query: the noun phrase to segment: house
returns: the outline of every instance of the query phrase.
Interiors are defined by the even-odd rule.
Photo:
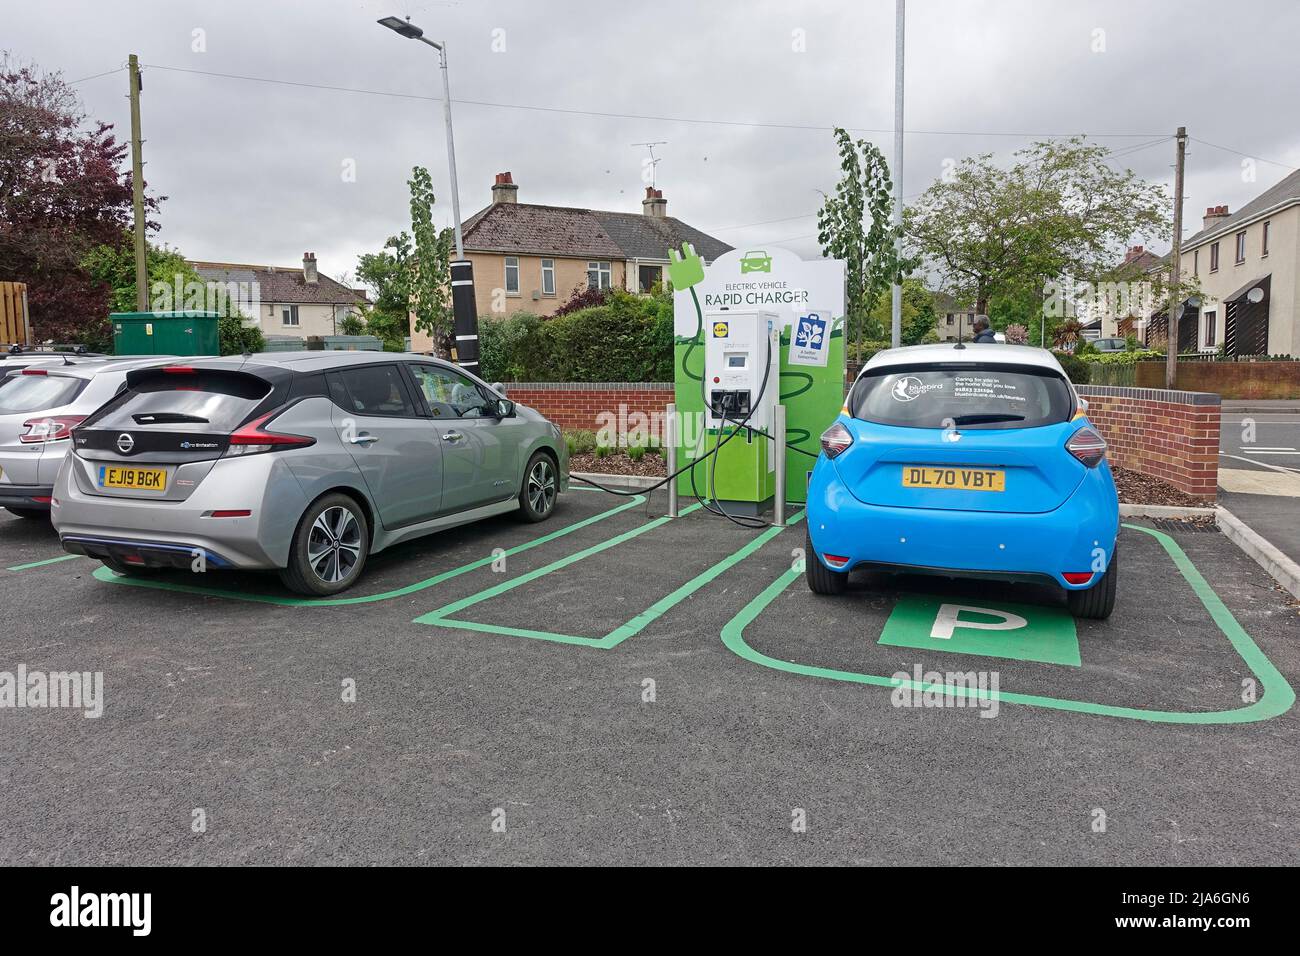
[[[1086,295],[1076,303],[1077,316],[1082,325],[1082,333],[1085,339],[1094,340],[1101,338],[1124,337],[1135,333],[1140,319],[1148,316],[1152,309],[1152,283],[1148,280],[1153,274],[1168,270],[1168,256],[1159,256],[1140,245],[1134,245],[1127,250],[1123,259],[1114,272],[1114,279],[1103,284],[1102,288],[1087,288],[1093,293],[1091,297]]]
[[[1180,351],[1213,351],[1222,345],[1228,355],[1282,354],[1300,355],[1300,171],[1295,171],[1233,213],[1224,204],[1207,208],[1202,229],[1183,243],[1180,256],[1182,276],[1195,278],[1201,290],[1200,309],[1189,308],[1181,321],[1178,335]]]
[[[211,289],[214,285],[227,289],[249,319],[254,319],[265,336],[283,335],[303,337],[340,334],[341,323],[350,313],[359,315],[367,300],[363,291],[352,289],[319,272],[315,253],[304,253],[302,268],[215,262],[193,261],[189,263]]]
[[[954,298],[946,293],[939,292],[934,295],[934,307],[938,315],[936,327],[940,341],[968,341],[974,336],[973,323],[977,312],[973,306],[960,306]]]
[[[480,318],[503,317],[520,310],[548,317],[564,304],[576,288],[622,288],[632,292],[650,292],[665,283],[669,249],[689,241],[704,260],[709,263],[733,247],[669,215],[662,190],[647,186],[640,213],[520,203],[511,172],[496,175],[491,204],[467,219],[462,228],[465,257],[473,263],[477,310]],[[432,346],[428,335],[412,331],[412,349],[425,352]]]

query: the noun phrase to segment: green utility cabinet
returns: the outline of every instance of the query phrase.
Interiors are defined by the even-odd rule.
[[[112,313],[110,317],[114,334],[114,354],[119,355],[166,355],[187,356],[220,354],[218,322],[219,313],[202,311],[181,311],[177,312],[142,312]]]

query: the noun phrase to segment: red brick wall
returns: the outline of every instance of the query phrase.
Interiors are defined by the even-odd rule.
[[[1096,425],[1108,444],[1108,458],[1111,463],[1165,480],[1184,492],[1212,503],[1216,496],[1221,407],[1217,395],[1138,388],[1097,386],[1079,386],[1078,391],[1089,403],[1088,417]]]
[[[1180,390],[1218,393],[1223,399],[1300,399],[1300,362],[1282,361],[1238,362],[1182,361],[1177,364],[1176,386]],[[1147,388],[1163,388],[1165,380],[1165,362],[1139,362],[1136,367],[1135,385]]]
[[[1217,395],[1127,387],[1079,386],[1078,390],[1089,402],[1088,416],[1107,440],[1110,462],[1166,480],[1184,492],[1212,502],[1216,496],[1220,418],[1220,403]],[[646,415],[645,426],[658,427],[666,405],[673,401],[673,386],[667,383],[523,383],[505,385],[507,395],[513,400],[538,410],[562,428],[596,431],[612,423],[619,433],[628,432],[627,417],[639,413]]]
[[[616,431],[622,435],[631,429],[626,423],[629,416],[640,413],[646,416],[647,424],[661,421],[666,406],[674,401],[673,385],[669,383],[521,383],[505,385],[506,394],[512,400],[536,409],[563,429],[596,431],[612,421],[599,416],[610,415]]]

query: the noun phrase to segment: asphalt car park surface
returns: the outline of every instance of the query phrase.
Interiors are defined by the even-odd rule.
[[[539,526],[500,518],[421,539],[376,556],[356,588],[324,603],[289,595],[272,575],[169,575],[136,587],[82,558],[59,560],[55,534],[36,522],[0,517],[0,569],[3,626],[0,669],[103,671],[104,715],[0,707],[0,861],[7,863],[876,863],[1293,864],[1300,861],[1300,725],[1290,688],[1300,679],[1296,605],[1219,532],[1130,521],[1120,535],[1120,598],[1109,622],[1068,620],[1058,594],[1024,585],[855,575],[846,596],[815,598],[797,570],[805,535],[797,512],[785,530],[749,531],[698,511],[662,521],[664,503],[575,491]],[[891,674],[997,673],[999,706],[899,706]],[[1022,614],[1028,637],[970,628],[939,644],[925,616],[942,603]]]

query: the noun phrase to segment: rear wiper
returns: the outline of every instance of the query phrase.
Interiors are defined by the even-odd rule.
[[[154,424],[168,424],[187,423],[206,424],[210,423],[208,419],[198,416],[181,413],[161,412],[159,413],[143,413],[132,415],[133,420],[139,425]]]
[[[1013,414],[971,414],[955,417],[953,420],[955,424],[960,425],[967,424],[1021,421],[1025,420],[1025,416]]]

